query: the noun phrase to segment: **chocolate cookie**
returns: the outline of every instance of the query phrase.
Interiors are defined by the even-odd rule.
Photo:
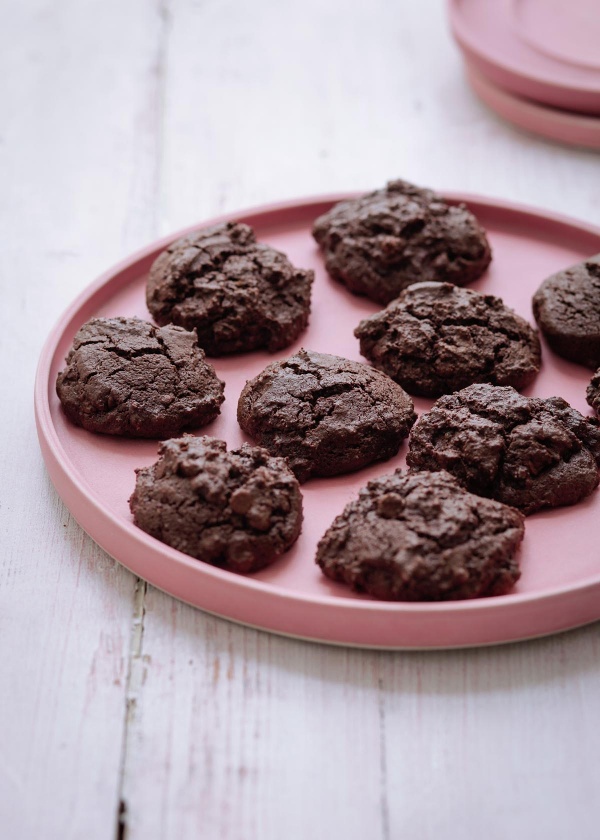
[[[460,288],[452,284],[424,282],[410,286],[384,310],[362,321],[353,333],[360,339],[360,351],[373,365],[387,374],[411,394],[433,397],[452,392],[474,383],[485,382],[522,388],[534,379],[540,368],[540,344],[536,333],[526,321],[504,305],[499,298]]]
[[[339,203],[315,221],[312,233],[324,252],[327,270],[333,278],[344,284],[355,294],[365,295],[375,301],[386,304],[398,296],[404,288],[418,281],[448,282],[462,286],[478,278],[491,262],[491,251],[484,230],[464,205],[450,206],[438,195],[430,190],[422,189],[400,180],[388,182],[385,188],[355,199]]]
[[[238,420],[243,430],[274,454],[284,456],[301,482],[312,476],[330,476],[355,471],[375,461],[385,460],[395,455],[416,417],[410,397],[396,384],[385,375],[365,365],[335,356],[303,350],[291,357],[272,364],[244,387],[238,405]]]
[[[598,467],[600,463],[600,428],[596,421],[586,419],[560,397],[545,399],[524,397],[512,388],[484,384],[470,386],[457,393],[439,398],[430,411],[421,415],[410,434],[407,464],[418,470],[448,470],[471,492],[509,504],[529,514],[541,509],[574,504],[590,494],[598,484]]]
[[[58,374],[56,390],[65,412],[72,422],[92,432],[140,438],[166,438],[211,422],[219,413],[223,400],[224,383],[220,381],[197,343],[196,334],[174,326],[159,328],[139,318],[94,318],[81,327],[75,336],[73,346],[66,359],[66,368]]]
[[[197,559],[238,572],[253,572],[270,564],[291,547],[300,534],[302,519],[302,497],[298,483],[283,459],[270,456],[266,450],[244,444],[240,449],[227,452],[226,442],[206,437],[183,436],[159,445],[160,460],[152,466],[136,470],[136,487],[129,501],[135,524],[155,538]]]
[[[600,416],[600,367],[595,373],[591,380],[591,381],[587,388],[586,397],[587,402],[594,410]]]
[[[147,306],[158,324],[172,322],[188,329],[196,328],[200,345],[210,357],[265,348],[272,352],[286,347],[295,341],[308,324],[313,271],[294,268],[285,255],[267,245],[256,242],[254,233],[248,225],[231,222],[201,230],[177,240],[159,256],[151,267],[147,287]]]
[[[464,599],[505,594],[520,576],[517,560],[512,558],[524,535],[524,518],[519,511],[495,501],[480,498],[464,490],[452,476],[445,472],[403,474],[399,469],[394,473],[371,481],[334,521],[318,544],[316,560],[326,576],[380,599],[411,601],[432,601]]]
[[[586,366],[594,370],[600,366],[600,254],[551,276],[544,281],[533,297],[533,312],[540,328],[552,350],[563,358]]]

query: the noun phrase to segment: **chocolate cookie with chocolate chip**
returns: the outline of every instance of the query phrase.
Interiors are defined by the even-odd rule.
[[[540,344],[536,331],[522,318],[503,304],[499,298],[460,288],[451,284],[426,282],[411,285],[385,309],[362,321],[353,333],[360,339],[360,351],[373,365],[387,374],[411,394],[432,397],[455,391],[474,383],[485,382],[522,388],[530,384],[539,371],[541,358]]]
[[[555,274],[545,280],[533,297],[533,311],[540,329],[554,352],[564,358],[595,370],[600,366],[600,254]]]
[[[313,476],[331,476],[354,471],[376,461],[386,460],[396,454],[416,417],[411,399],[397,384],[380,372],[368,366],[339,357],[301,349],[296,355],[272,364],[245,386],[238,402],[238,421],[245,432],[274,454],[285,457],[299,480],[304,481]]]
[[[495,501],[480,498],[464,490],[452,476],[445,472],[404,474],[398,470],[393,474],[371,481],[334,521],[318,544],[316,560],[326,576],[380,599],[410,601],[434,601],[464,599],[503,594],[510,590],[521,574],[514,555],[524,535],[524,517],[519,511]]]
[[[72,422],[92,432],[138,438],[168,438],[185,430],[204,426],[216,418],[223,400],[224,383],[219,380],[198,344],[196,334],[175,326],[157,327],[139,318],[94,318],[81,327],[74,338],[73,345],[66,359],[66,367],[58,375],[56,389],[64,411]]]
[[[291,547],[300,534],[302,519],[302,498],[298,482],[283,459],[271,456],[263,449],[245,444],[239,449],[228,452],[225,442],[207,437],[184,436],[159,445],[159,461],[152,466],[136,470],[136,487],[129,501],[135,524],[146,532],[170,546],[199,560],[237,572],[253,572],[270,564]]]
[[[516,507],[527,514],[546,508],[575,504],[590,494],[598,486],[600,459],[600,427],[596,421],[584,417],[560,397],[527,399],[512,388],[484,384],[471,386],[454,394],[441,397],[430,410],[421,415],[411,432],[406,464],[417,470],[448,470],[469,491]]]
[[[420,188],[401,180],[390,181],[385,188],[336,205],[314,222],[313,235],[324,253],[327,270],[332,277],[347,286],[353,293],[366,296],[385,305],[398,296],[407,286],[420,281],[448,282],[462,286],[480,277],[491,261],[491,250],[484,231],[473,214],[463,204],[452,206],[431,190]]]
[[[149,310],[158,324],[173,323],[189,329],[196,329],[199,343],[210,357],[263,349],[274,352],[292,344],[308,324],[313,271],[295,268],[284,254],[267,245],[256,241],[253,230],[246,224],[230,222],[188,234],[171,245],[153,262],[148,279],[146,299]]]

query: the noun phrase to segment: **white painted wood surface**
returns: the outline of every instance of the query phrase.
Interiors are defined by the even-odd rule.
[[[318,1],[148,0],[4,0],[0,33],[0,138],[3,407],[0,593],[0,836],[17,840],[152,840],[156,838],[221,840],[453,838],[595,840],[600,833],[600,625],[511,647],[454,652],[395,654],[329,648],[270,636],[200,613],[141,583],[102,552],[75,524],[46,477],[34,430],[31,395],[35,365],[45,336],[66,304],[104,268],[155,237],[221,212],[299,195],[375,187],[394,175],[442,189],[476,192],[518,200],[600,223],[600,157],[543,142],[500,123],[467,89],[439,0]]]

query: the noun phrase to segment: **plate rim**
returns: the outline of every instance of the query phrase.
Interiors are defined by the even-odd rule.
[[[214,581],[242,591],[250,591],[296,605],[326,607],[351,615],[356,612],[367,615],[419,616],[424,613],[440,618],[467,611],[474,617],[534,604],[541,604],[584,593],[597,588],[600,595],[600,573],[577,583],[538,593],[520,593],[477,599],[436,602],[399,602],[338,598],[332,595],[308,595],[284,589],[274,589],[272,583],[260,581],[203,563],[153,538],[112,512],[81,481],[62,445],[51,416],[49,395],[51,387],[50,369],[63,334],[73,316],[111,280],[167,246],[176,239],[200,228],[233,220],[243,220],[285,211],[301,210],[317,205],[332,204],[362,195],[362,191],[327,193],[260,205],[226,213],[186,227],[151,242],[116,263],[84,288],[66,308],[55,323],[42,347],[36,371],[34,390],[34,411],[40,447],[51,479],[66,506],[79,523],[79,518],[73,513],[71,504],[65,500],[54,474],[57,470],[61,479],[71,484],[90,508],[128,541],[132,539],[151,552],[158,550],[179,566],[184,566]],[[569,227],[575,233],[585,233],[600,238],[600,227],[566,215],[515,202],[470,193],[442,191],[442,196],[452,204],[483,205],[492,210],[519,214]],[[252,625],[248,622],[239,621],[268,631],[319,642],[384,649],[440,649],[525,640],[526,637],[500,638],[496,641],[453,644],[377,644],[343,641],[280,631],[267,625]],[[117,561],[135,574],[163,591],[167,591],[127,562],[115,557]],[[92,539],[114,557],[112,552],[80,523]],[[559,629],[530,634],[527,638],[559,631]],[[580,625],[570,623],[562,629],[573,628]],[[597,619],[583,618],[582,625]],[[226,614],[216,612],[212,613],[229,619]],[[211,609],[192,604],[199,609]]]
[[[562,124],[572,127],[586,128],[600,130],[600,114],[583,113],[557,108],[545,103],[532,100],[509,91],[496,84],[477,68],[469,59],[465,59],[465,66],[468,78],[473,77],[481,84],[506,101],[519,107],[523,110],[539,116],[552,118]]]
[[[472,90],[480,101],[498,117],[509,124],[530,135],[574,148],[595,151],[600,150],[600,115],[580,113],[559,109],[545,103],[534,101],[513,93],[491,81],[470,59],[465,57],[464,66],[466,77]],[[531,124],[535,119],[535,125]]]

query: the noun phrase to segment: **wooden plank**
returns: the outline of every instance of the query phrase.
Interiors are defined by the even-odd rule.
[[[571,827],[581,837],[592,840],[600,813],[595,792],[600,776],[595,758],[600,740],[594,722],[600,683],[597,664],[600,647],[600,626],[516,646],[469,651],[393,654],[331,648],[287,640],[232,625],[193,610],[150,588],[147,598],[136,711],[129,730],[123,797],[127,804],[128,838],[240,838],[368,837],[492,838],[541,836],[560,840]]]
[[[0,693],[0,821],[2,835],[17,840],[36,837],[108,840],[116,830],[135,578],[100,550],[71,518],[48,481],[36,440],[31,400],[34,372],[43,341],[61,311],[101,270],[154,236],[158,81],[155,67],[164,32],[160,13],[141,0],[125,4],[110,0],[52,2],[5,3],[0,38],[0,74],[5,81],[1,113],[0,178],[2,185],[0,271],[4,279],[0,343],[5,364],[1,372],[4,400],[1,420],[4,445],[0,457],[4,486],[0,517],[3,547],[0,568],[0,657],[3,665]]]
[[[385,815],[381,798],[380,723],[378,702],[378,654],[310,645],[246,629],[203,614],[150,588],[147,595],[142,654],[143,670],[136,714],[129,731],[123,797],[128,807],[128,837],[192,838],[259,838],[324,836],[324,826],[347,838],[380,837]],[[360,812],[348,806],[352,802],[361,802]]]
[[[600,740],[594,721],[600,690],[598,655],[600,648],[600,625],[533,642],[486,649],[387,658],[384,680],[387,758],[391,835],[426,838],[485,837],[495,840],[536,837],[558,839],[573,835],[590,840],[596,836],[600,807],[596,793],[600,772],[595,758]]]

